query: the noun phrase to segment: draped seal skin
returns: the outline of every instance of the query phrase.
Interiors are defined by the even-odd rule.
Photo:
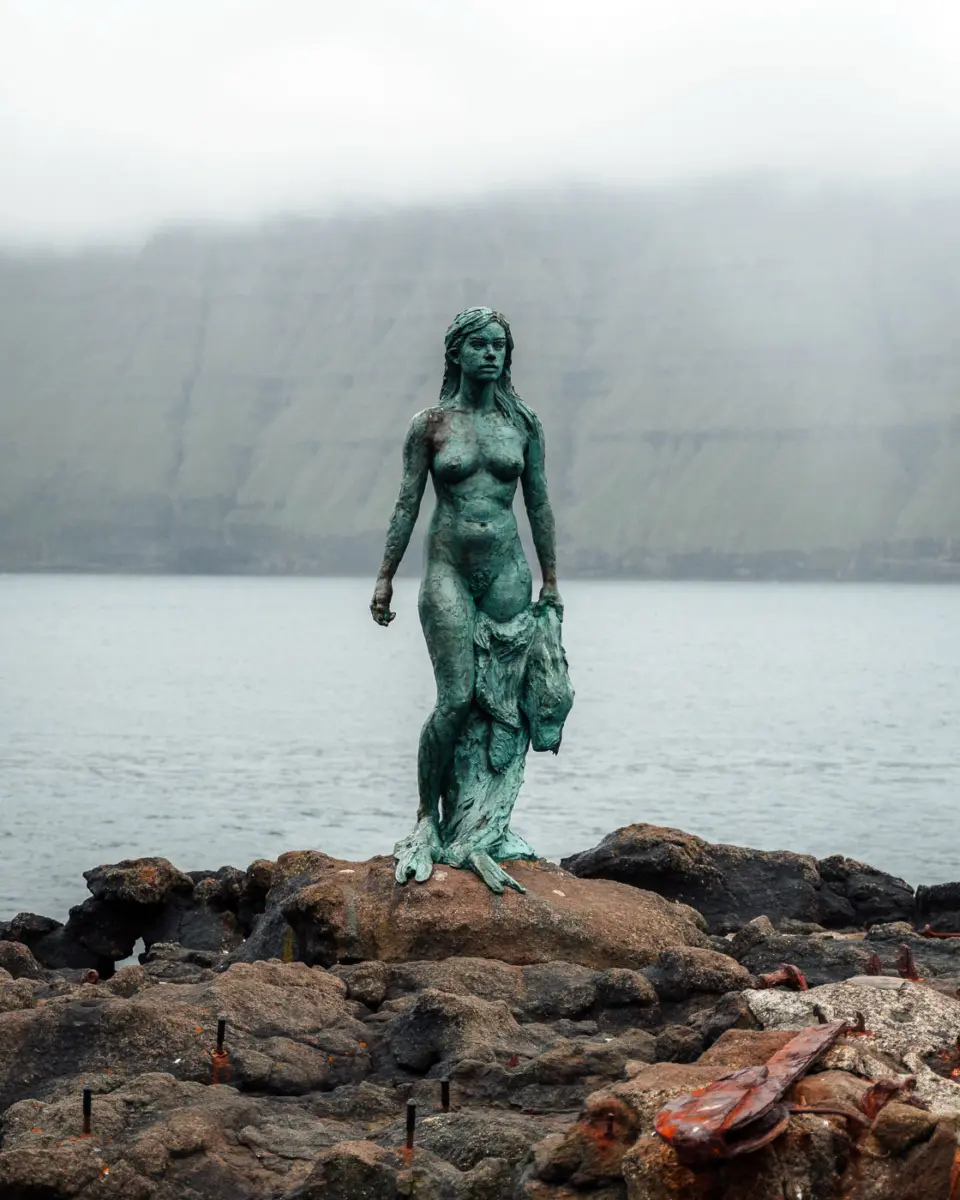
[[[557,753],[573,697],[561,636],[563,608],[557,587],[554,519],[547,494],[543,430],[536,415],[515,392],[511,377],[513,337],[502,313],[479,306],[458,314],[445,335],[445,370],[438,403],[414,415],[404,442],[401,490],[388,528],[385,552],[370,608],[375,621],[386,628],[392,620],[392,581],[412,534],[428,478],[433,480],[437,503],[429,530],[418,608],[436,679],[437,701],[421,732],[418,759],[419,804],[416,827],[395,846],[396,880],[426,882],[436,862],[474,871],[493,891],[524,890],[500,865],[511,860],[537,859],[532,847],[509,828],[528,748]],[[542,577],[538,601],[532,601],[532,576],[520,542],[513,505],[519,483],[525,503]]]

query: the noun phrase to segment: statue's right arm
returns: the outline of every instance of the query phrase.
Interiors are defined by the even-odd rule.
[[[415,415],[408,429],[403,448],[403,474],[398,498],[388,528],[384,556],[377,581],[392,581],[409,543],[417,519],[429,472],[429,449],[427,414],[422,412]]]

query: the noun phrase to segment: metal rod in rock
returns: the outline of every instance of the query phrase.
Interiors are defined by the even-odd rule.
[[[92,1094],[92,1089],[88,1086],[84,1086],[82,1093],[82,1106],[83,1120],[82,1131],[84,1136],[89,1136],[91,1132]]]
[[[406,1111],[406,1149],[408,1153],[412,1153],[414,1145],[414,1138],[416,1122],[416,1102],[408,1099]]]
[[[446,1113],[450,1111],[450,1082],[448,1078],[444,1078],[440,1080],[441,1090],[441,1107],[443,1112]]]
[[[224,1043],[227,1018],[222,1015],[218,1017],[216,1050],[218,1054],[223,1053],[224,1049]]]

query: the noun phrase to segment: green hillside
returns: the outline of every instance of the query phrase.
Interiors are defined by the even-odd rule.
[[[399,480],[400,439],[412,412],[434,401],[442,373],[442,334],[453,314],[468,304],[489,303],[508,314],[517,340],[514,382],[543,418],[563,573],[949,576],[960,571],[960,193],[831,190],[802,193],[745,182],[700,188],[487,200],[472,207],[374,211],[326,220],[287,220],[247,229],[170,230],[136,250],[0,256],[0,569],[372,571]]]

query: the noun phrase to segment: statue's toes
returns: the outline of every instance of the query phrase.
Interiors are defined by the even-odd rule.
[[[513,880],[485,853],[479,853],[470,856],[470,864],[487,886],[496,893],[502,893],[505,885],[517,886]]]
[[[398,861],[395,873],[397,883],[403,885],[414,875],[416,870],[415,865],[406,859]]]
[[[501,872],[504,884],[522,894],[526,894],[526,889],[517,881],[511,876],[500,868],[498,868]]]

